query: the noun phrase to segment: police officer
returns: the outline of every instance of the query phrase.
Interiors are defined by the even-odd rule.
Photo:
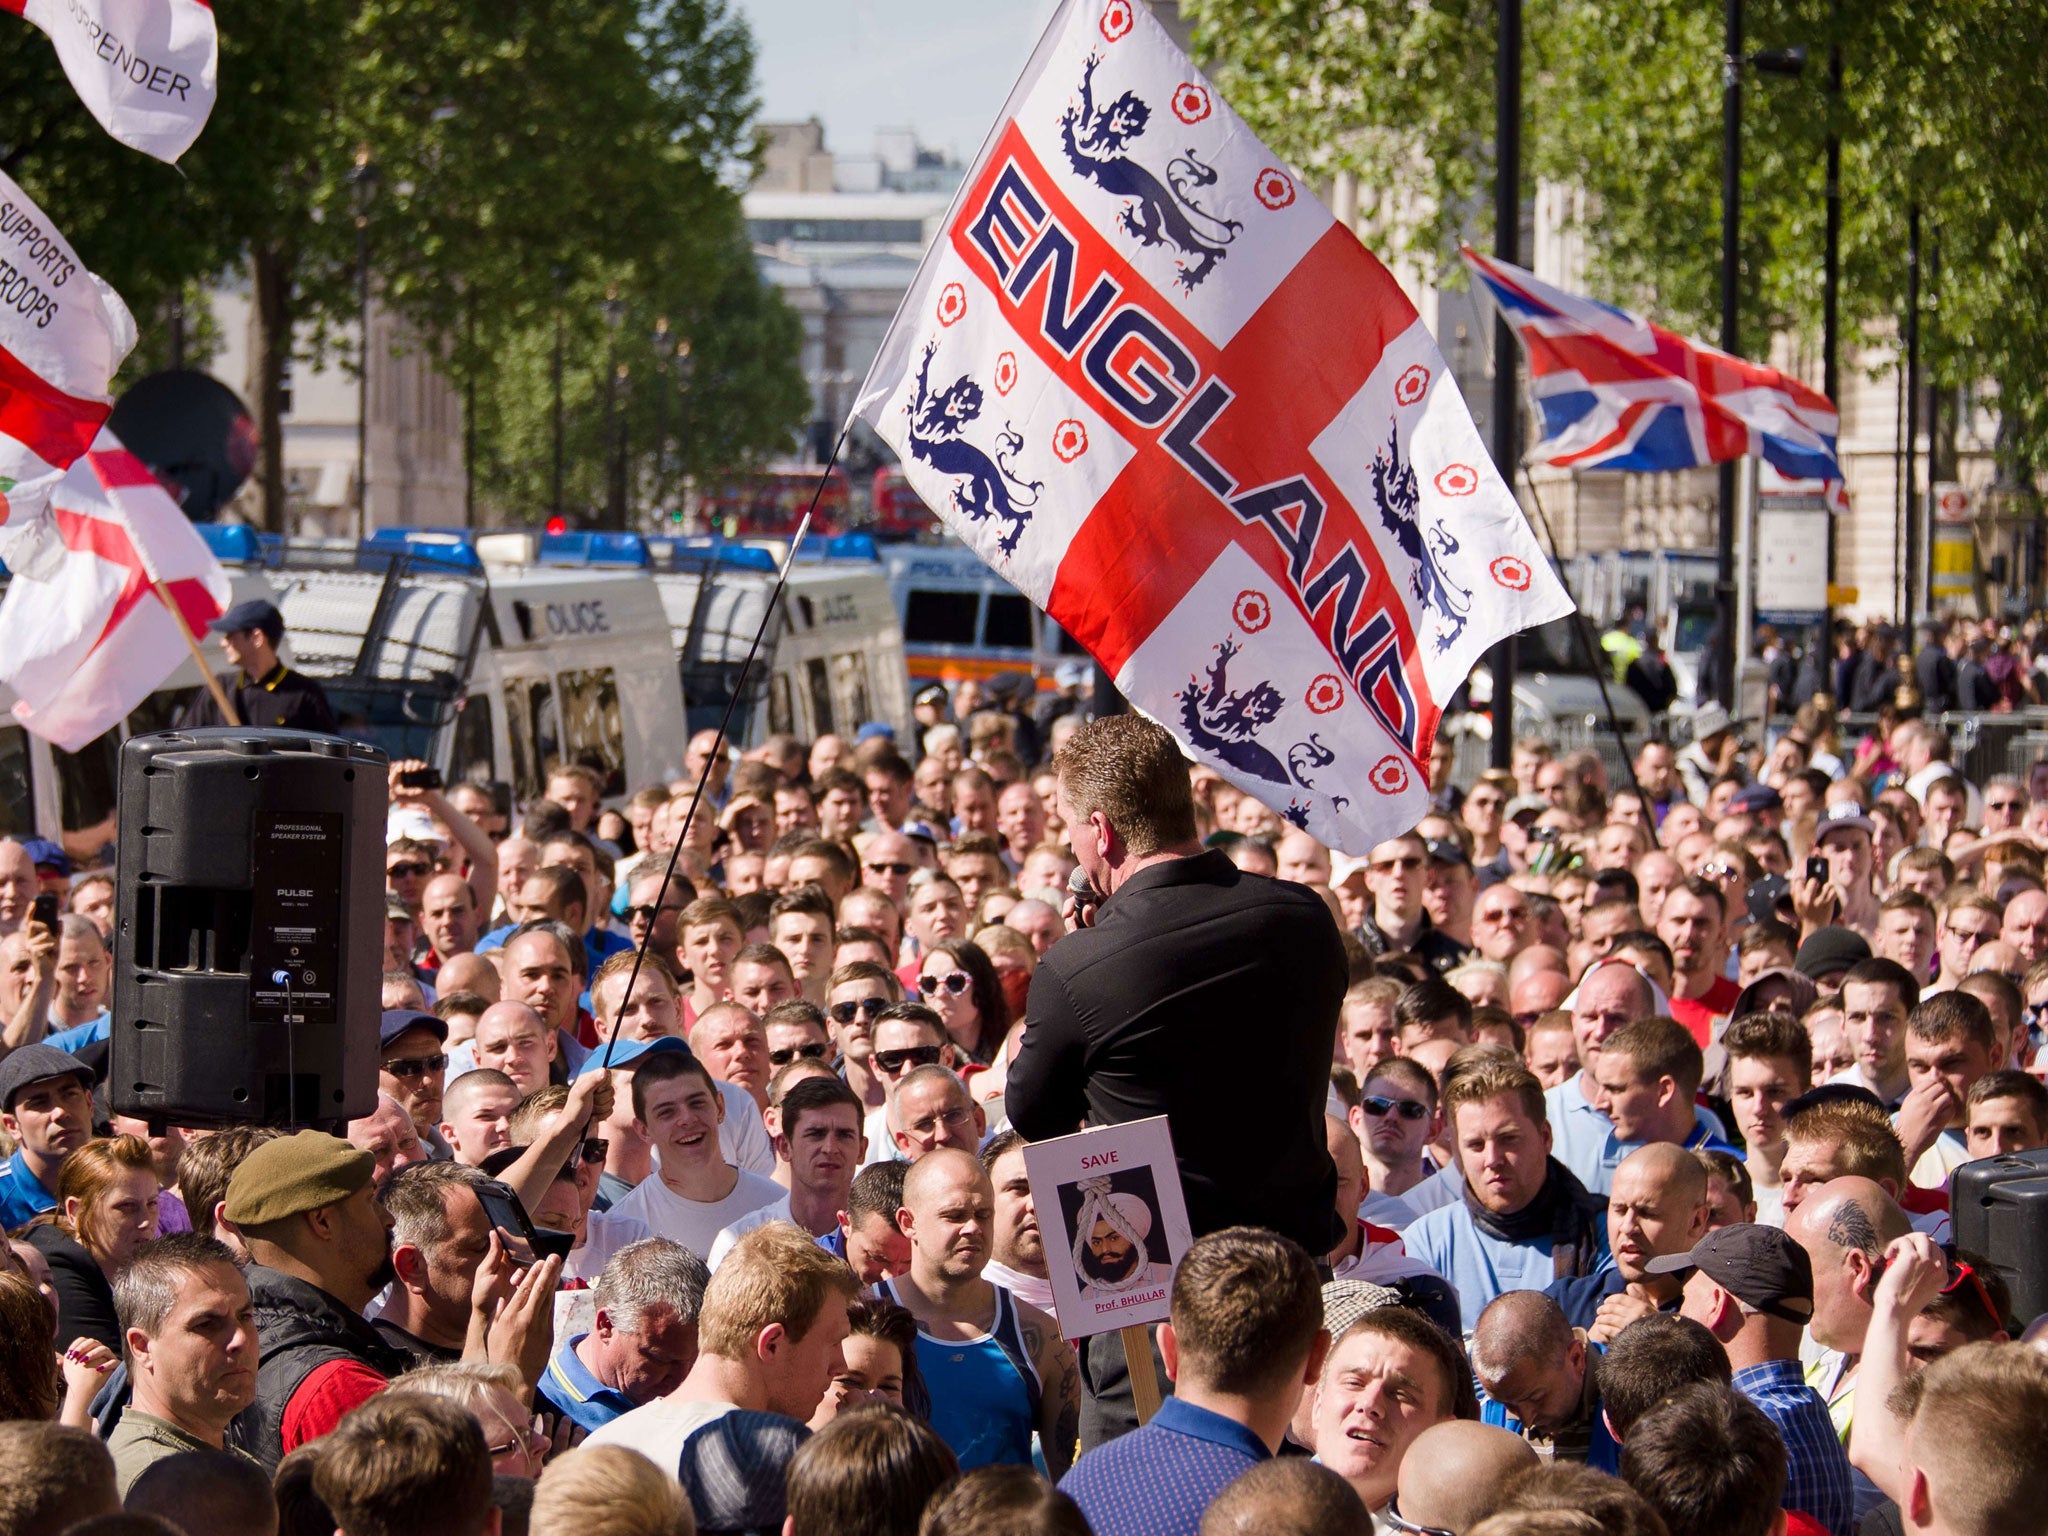
[[[337,730],[336,718],[320,683],[282,664],[275,649],[284,627],[281,611],[267,600],[251,599],[235,605],[209,625],[210,631],[221,635],[228,654],[240,669],[238,676],[220,675],[219,681],[234,701],[243,726],[280,727],[332,734]],[[210,690],[203,689],[179,718],[182,727],[226,725]]]

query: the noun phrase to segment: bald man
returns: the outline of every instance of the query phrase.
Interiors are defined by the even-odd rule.
[[[1575,1328],[1584,1328],[1590,1342],[1603,1347],[1628,1323],[1658,1311],[1677,1311],[1683,1296],[1679,1276],[1649,1272],[1651,1260],[1689,1251],[1705,1232],[1710,1215],[1705,1167],[1690,1151],[1668,1143],[1654,1143],[1631,1152],[1616,1168],[1608,1197],[1607,1234],[1614,1265],[1592,1276],[1563,1279],[1546,1288]]]
[[[1810,1349],[1805,1379],[1826,1399],[1836,1431],[1847,1441],[1855,1410],[1856,1379],[1887,1246],[1912,1230],[1907,1216],[1880,1185],[1864,1177],[1845,1177],[1832,1180],[1810,1192],[1787,1217],[1785,1231],[1807,1254],[1813,1273],[1814,1309],[1809,1331],[1813,1345],[1822,1346],[1816,1359]],[[1860,1475],[1858,1509],[1867,1508]]]
[[[1373,1536],[1374,1526],[1370,1513],[1348,1481],[1315,1462],[1292,1455],[1261,1463],[1231,1481],[1202,1514],[1198,1536]]]
[[[1508,1483],[1541,1461],[1535,1450],[1520,1436],[1490,1424],[1453,1420],[1426,1428],[1411,1445],[1399,1468],[1396,1499],[1402,1520],[1412,1526],[1459,1536],[1500,1507]]]
[[[1071,1464],[1078,1435],[1081,1389],[1076,1359],[1051,1318],[983,1277],[993,1248],[994,1187],[976,1156],[942,1146],[921,1157],[907,1173],[896,1224],[912,1246],[908,1271],[879,1283],[877,1290],[907,1308],[917,1320],[917,1362],[932,1394],[931,1428],[952,1448],[964,1471],[990,1464],[1032,1465],[1032,1431],[1039,1433],[1048,1470],[1056,1480]]]
[[[436,991],[439,996],[461,991],[473,992],[494,1003],[501,998],[501,981],[497,967],[484,955],[471,952],[454,955],[445,960],[435,978]]]
[[[1509,1291],[1488,1304],[1475,1323],[1470,1350],[1474,1373],[1486,1396],[1482,1406],[1484,1422],[1516,1430],[1558,1462],[1581,1462],[1601,1471],[1618,1474],[1620,1449],[1602,1411],[1598,1379],[1599,1353],[1589,1349],[1584,1333],[1572,1327],[1555,1301],[1540,1292]]]
[[[1509,1010],[1526,1031],[1542,1014],[1560,1008],[1572,990],[1568,977],[1561,971],[1544,968],[1532,970],[1510,986]]]

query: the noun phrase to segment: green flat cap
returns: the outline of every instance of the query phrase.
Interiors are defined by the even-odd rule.
[[[233,1174],[225,1196],[225,1216],[238,1225],[261,1225],[342,1201],[372,1183],[375,1155],[330,1134],[305,1129],[293,1135],[271,1140],[254,1149]]]

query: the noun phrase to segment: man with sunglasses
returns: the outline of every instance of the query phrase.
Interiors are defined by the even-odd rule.
[[[956,1051],[937,1014],[919,1002],[901,1002],[884,1009],[874,1020],[871,1059],[875,1075],[884,1088],[888,1099],[881,1109],[868,1112],[868,1158],[872,1162],[899,1158],[893,1135],[893,1110],[895,1094],[903,1079],[912,1071],[925,1066],[944,1066],[950,1070],[957,1062]]]
[[[1425,1069],[1402,1056],[1381,1061],[1363,1084],[1360,1104],[1349,1112],[1349,1127],[1359,1145],[1369,1189],[1356,1216],[1396,1230],[1406,1227],[1423,1210],[1448,1200],[1449,1192],[1424,1188],[1437,1170],[1425,1161],[1424,1153],[1439,1129],[1436,1116],[1437,1083]],[[1408,1200],[1408,1195],[1435,1196],[1427,1207]]]
[[[420,1139],[435,1160],[448,1161],[454,1154],[439,1132],[448,1055],[444,1047],[448,1031],[446,1023],[431,1013],[402,1009],[383,1012],[380,1024],[379,1089],[405,1108]]]
[[[873,1059],[875,1026],[882,1012],[901,999],[901,984],[888,968],[869,962],[856,962],[834,969],[829,982],[826,1025],[840,1061],[842,1076],[870,1116],[885,1109],[888,1087],[878,1073]],[[874,1146],[875,1131],[869,1127],[869,1146]],[[881,1138],[888,1139],[884,1125]]]
[[[695,898],[695,887],[679,873],[665,884],[663,873],[659,869],[636,876],[629,887],[626,914],[629,937],[636,948],[644,944],[649,954],[658,956],[679,975],[683,969],[679,953],[678,923],[680,915]]]
[[[1467,958],[1467,948],[1434,926],[1423,900],[1429,852],[1421,836],[1406,834],[1382,842],[1372,849],[1366,868],[1366,882],[1373,904],[1358,931],[1358,936],[1374,956],[1396,950],[1416,953],[1442,973]]]
[[[881,892],[901,911],[908,908],[911,877],[920,870],[931,867],[933,860],[927,845],[900,832],[882,831],[869,836],[861,845],[861,883],[864,887]]]
[[[1938,914],[1935,943],[1941,970],[1933,983],[1924,989],[1923,995],[1934,995],[1956,988],[1971,973],[1978,949],[2000,938],[2003,909],[1995,898],[1971,886],[1959,884],[1950,886],[1937,905]]]
[[[763,1014],[762,1023],[767,1045],[771,1070],[779,1070],[801,1060],[811,1060],[829,1072],[833,1066],[831,1037],[822,1010],[801,998],[792,998],[773,1006]]]

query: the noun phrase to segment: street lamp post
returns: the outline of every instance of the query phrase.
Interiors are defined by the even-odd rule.
[[[1750,56],[1743,53],[1743,0],[1724,0],[1724,7],[1721,325],[1721,350],[1739,357],[1741,111],[1742,75],[1746,66],[1763,74],[1796,77],[1803,71],[1807,52],[1803,47],[1761,51]],[[1734,557],[1738,460],[1724,460],[1719,467],[1719,510],[1717,530],[1717,605],[1721,614],[1715,660],[1718,698],[1733,712],[1737,702],[1736,677],[1738,595]]]
[[[558,264],[552,268],[555,290],[554,325],[554,342],[551,367],[552,403],[552,451],[551,514],[555,519],[563,516],[564,428],[562,388],[563,384],[564,340],[562,305],[566,276],[566,269]]]
[[[621,531],[624,526],[624,509],[618,470],[612,455],[616,451],[618,388],[621,372],[617,359],[617,334],[623,321],[625,306],[619,298],[616,286],[610,286],[601,307],[608,334],[606,380],[605,425],[607,482],[605,527]]]
[[[1521,95],[1521,0],[1498,0],[1495,237],[1496,255],[1505,262],[1519,264]],[[1493,451],[1497,468],[1512,490],[1519,456],[1517,378],[1520,347],[1504,313],[1495,320],[1493,400]],[[1492,700],[1491,766],[1503,769],[1511,766],[1513,738],[1513,690],[1516,659],[1513,635],[1497,643],[1491,656]]]
[[[653,342],[657,373],[654,385],[655,407],[655,461],[653,483],[653,502],[658,512],[663,498],[666,468],[666,409],[668,360],[674,351],[667,316],[658,317],[654,331]]]
[[[368,216],[379,175],[367,144],[359,146],[347,180],[350,184],[357,244],[356,266],[359,330],[358,422],[356,436],[357,538],[368,536],[367,430],[369,403],[369,368],[371,344]]]

